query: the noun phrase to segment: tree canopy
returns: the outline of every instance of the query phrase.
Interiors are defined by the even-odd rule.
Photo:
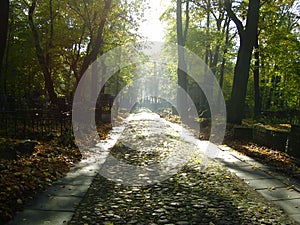
[[[12,0],[10,3],[9,34],[7,40],[7,47],[2,74],[5,79],[6,92],[5,94],[7,106],[13,108],[17,105],[20,107],[28,108],[34,100],[44,104],[61,104],[63,98],[70,99],[76,88],[78,82],[88,67],[98,56],[111,49],[127,42],[138,40],[140,36],[137,32],[139,23],[142,19],[144,5],[143,1],[114,1],[110,0],[102,1],[89,1],[85,0],[77,1],[57,1],[53,0],[45,1],[18,1]]]
[[[299,110],[299,101],[300,97],[299,86],[299,1],[289,0],[285,1],[251,0],[246,2],[229,0],[223,1],[212,0],[208,1],[194,1],[190,0],[188,9],[183,7],[184,12],[189,11],[189,19],[187,35],[185,43],[186,47],[200,56],[214,73],[220,84],[227,102],[228,116],[228,121],[234,123],[240,123],[244,117],[261,116],[261,112],[272,111],[283,111],[287,112]],[[168,28],[166,34],[166,41],[176,42],[176,36],[175,30],[176,22],[175,13],[176,7],[175,1],[170,8],[160,18],[168,23]],[[182,6],[188,1],[181,1]],[[188,83],[191,90],[192,81]]]
[[[183,1],[170,1],[170,6],[161,16],[161,20],[167,23],[165,41],[177,43],[186,47],[203,59],[218,79],[227,103],[229,122],[240,123],[243,118],[251,116],[260,116],[263,111],[291,111],[300,110],[299,75],[299,1],[295,0],[276,1],[262,0],[239,1],[235,0],[215,0],[201,1],[193,0]],[[1,13],[8,18],[1,21],[1,68],[1,99],[2,109],[12,110],[17,107],[25,109],[47,107],[51,104],[61,108],[67,102],[71,103],[74,92],[80,79],[86,70],[97,57],[115,47],[143,39],[138,32],[141,22],[145,17],[146,2],[139,0],[78,0],[60,1],[52,0],[42,1],[36,0],[12,1],[0,1],[6,7],[1,7]],[[189,92],[191,96],[195,96],[195,104],[198,105],[199,115],[203,115],[206,105],[200,89],[194,88],[192,79],[186,74],[182,74],[177,77],[181,86]],[[124,68],[119,75],[110,81],[108,90],[116,92],[133,77],[132,73]],[[176,77],[175,72],[171,77]]]

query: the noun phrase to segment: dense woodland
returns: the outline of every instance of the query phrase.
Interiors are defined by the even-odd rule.
[[[216,0],[191,1],[173,1],[169,8],[161,16],[161,20],[169,24],[164,41],[176,43],[186,47],[201,57],[214,73],[220,84],[227,103],[229,122],[238,123],[245,117],[277,116],[282,119],[291,119],[299,113],[300,108],[299,47],[299,1],[291,0],[270,1],[266,0],[257,1],[220,1]],[[39,108],[48,109],[50,105],[65,109],[66,104],[70,107],[76,86],[89,65],[100,55],[118,46],[143,39],[137,31],[145,16],[144,11],[148,4],[144,1],[115,1],[111,0],[95,1],[27,1],[1,0],[1,94],[1,111],[27,110]],[[110,87],[127,83],[135,78],[127,71],[122,74],[117,82],[111,82]],[[189,90],[193,82],[184,74],[185,78],[178,81],[184,89]],[[111,87],[116,92],[118,88]]]

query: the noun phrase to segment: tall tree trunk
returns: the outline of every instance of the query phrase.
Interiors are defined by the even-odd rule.
[[[226,30],[225,37],[225,44],[223,52],[223,56],[220,70],[220,78],[219,83],[221,90],[223,87],[224,79],[225,69],[226,59],[226,55],[228,51],[229,39],[229,35],[230,21],[228,18],[225,23]]]
[[[253,48],[256,40],[258,24],[259,16],[260,0],[249,0],[246,26],[244,27],[243,23],[240,21],[232,10],[230,0],[225,0],[225,8],[229,16],[233,21],[237,27],[240,39],[240,45],[238,53],[237,60],[234,72],[234,77],[232,91],[230,100],[230,104],[228,108],[228,122],[236,124],[240,124],[244,116],[244,112],[248,81],[250,68],[250,64],[252,55]]]
[[[49,51],[52,46],[51,47],[52,40],[50,40],[49,44],[47,47],[47,51],[48,52],[44,53],[40,43],[40,38],[36,27],[34,23],[33,15],[36,8],[37,0],[34,0],[29,8],[28,18],[29,20],[29,24],[33,34],[35,46],[36,53],[38,60],[40,66],[42,70],[44,76],[45,86],[52,104],[58,104],[58,98],[54,88],[54,85],[51,72],[50,63],[50,58]],[[50,29],[51,29],[50,33],[53,39],[53,25],[51,25]],[[51,2],[53,1],[51,0],[50,1],[50,12],[52,11],[51,6],[52,6]],[[50,18],[53,23],[53,17],[52,19]]]
[[[210,11],[211,9],[210,0],[208,0],[207,3],[207,7],[206,24],[206,35],[207,37],[205,38],[209,39],[208,36],[209,38],[210,32]],[[206,49],[205,60],[205,64],[208,65],[209,63],[209,58],[211,57],[209,57],[211,53],[210,49],[211,45],[210,46],[210,41],[208,40],[206,44]]]
[[[3,61],[5,53],[6,46],[7,40],[8,28],[9,8],[9,0],[0,0],[0,19],[1,17],[0,26],[0,79],[1,83],[0,92],[1,108],[3,109],[5,107],[6,97],[5,88],[6,90],[6,84],[5,79],[6,81],[5,75],[3,72]]]
[[[188,29],[189,23],[189,1],[186,2],[186,21],[184,30],[183,32],[182,13],[182,4],[181,0],[177,0],[177,14],[176,12],[177,18],[176,17],[177,23],[177,33],[178,55],[178,67],[177,71],[178,79],[178,85],[185,91],[187,91],[187,75],[185,71],[186,71],[186,64],[184,56],[184,49],[182,48],[185,44],[187,36]],[[181,116],[185,119],[187,115],[187,104],[186,106],[187,101],[186,97],[182,92],[178,90],[177,93],[177,109],[179,109]]]
[[[0,16],[1,20],[0,25],[0,76],[2,73],[2,68],[3,60],[5,53],[7,39],[8,27],[9,9],[9,0],[0,0]]]
[[[259,47],[258,36],[257,34],[256,42],[254,48],[255,48],[254,55],[255,60],[254,75],[254,87],[255,97],[254,114],[255,118],[257,118],[260,116],[261,110],[261,104],[260,87],[259,83],[260,71],[260,60]]]
[[[241,46],[238,53],[238,57],[234,73],[234,78],[232,90],[228,112],[228,121],[232,123],[239,124],[241,123],[244,116],[244,112],[245,102],[249,75],[251,55],[252,54],[248,54],[252,51],[252,47],[248,45],[243,44],[243,42],[241,42]]]

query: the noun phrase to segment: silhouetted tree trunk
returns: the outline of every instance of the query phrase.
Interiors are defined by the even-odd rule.
[[[0,19],[1,17],[0,26],[0,74],[2,74],[2,68],[3,60],[5,53],[6,44],[7,40],[8,26],[9,8],[9,0],[0,0]]]
[[[221,1],[218,2],[218,3],[220,11],[217,15],[215,11],[214,13],[212,10],[212,15],[214,18],[216,22],[217,27],[217,31],[223,33],[221,34],[226,34],[226,29],[229,19],[228,17],[225,17],[225,13],[223,9],[222,11],[220,10],[224,7]],[[210,63],[210,67],[213,73],[214,74],[216,75],[219,61],[219,57],[221,46],[221,40],[219,39],[218,38],[212,59],[212,60]],[[224,21],[223,28],[222,26],[222,22]]]
[[[237,28],[239,34],[240,40],[240,44],[234,73],[234,77],[232,91],[230,100],[230,104],[228,108],[228,122],[236,124],[240,124],[244,116],[244,111],[248,81],[250,68],[250,64],[254,45],[256,40],[259,17],[260,0],[249,0],[246,25],[244,26],[242,22],[238,19],[236,15],[232,10],[231,0],[225,0],[225,8],[229,16],[235,24]]]
[[[206,45],[205,62],[206,66],[207,65],[209,64],[209,60],[211,53],[210,47],[211,47],[209,38],[208,38],[210,34],[210,23],[211,5],[210,0],[208,0],[207,3],[206,20],[206,35],[208,39]]]
[[[6,46],[7,40],[8,27],[9,9],[9,0],[0,0],[0,78],[1,82],[0,93],[1,104],[1,108],[4,108],[5,106],[6,99],[5,95],[6,95],[5,90],[6,88],[5,76],[3,72],[3,61],[5,53]]]
[[[46,48],[45,53],[43,50],[40,43],[40,39],[37,28],[36,28],[33,17],[35,9],[37,4],[37,0],[33,0],[29,8],[28,18],[29,20],[29,24],[33,34],[36,53],[40,67],[41,67],[44,77],[46,90],[47,90],[51,103],[54,104],[58,105],[58,98],[54,88],[54,85],[51,72],[50,59],[50,55],[49,51],[52,47],[53,31],[53,21],[52,4],[52,0],[50,0],[50,32],[50,40]]]
[[[230,21],[228,20],[226,20],[225,25],[226,29],[225,38],[225,44],[223,52],[223,56],[220,70],[220,78],[219,83],[221,90],[223,87],[224,79],[225,69],[226,59],[226,55],[228,51],[229,39],[229,29]]]

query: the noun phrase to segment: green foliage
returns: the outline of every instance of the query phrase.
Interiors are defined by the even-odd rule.
[[[53,34],[51,34],[51,15],[49,10],[50,0],[45,1],[38,1],[34,15],[34,23],[37,28],[41,46],[54,84],[55,91],[59,97],[65,97],[71,99],[81,76],[80,72],[86,59],[96,44],[99,25],[105,16],[105,23],[99,55],[106,52],[115,47],[141,39],[138,33],[138,27],[145,17],[144,10],[147,6],[146,1],[136,0],[121,0],[113,1],[109,12],[105,15],[104,10],[105,1],[87,0],[52,1],[53,11]],[[294,0],[276,1],[262,0],[259,28],[260,80],[262,104],[262,110],[300,109],[300,73],[299,60],[300,56],[299,21],[299,2]],[[6,109],[11,110],[18,108],[43,108],[48,106],[49,99],[45,85],[45,79],[37,57],[34,40],[28,19],[29,8],[32,1],[27,0],[23,1],[10,0],[10,7],[9,30],[7,47],[3,71],[5,78],[0,81],[4,83],[8,103]],[[186,44],[186,47],[195,53],[209,65],[219,80],[221,76],[223,62],[225,66],[224,73],[223,93],[226,100],[230,97],[233,78],[235,59],[237,55],[237,32],[234,24],[230,22],[228,41],[226,43],[226,24],[227,16],[224,10],[223,1],[211,0],[209,5],[204,1],[190,1],[190,22]],[[115,96],[119,90],[131,83],[134,77],[132,66],[123,69],[108,81],[106,91]],[[160,16],[168,25],[165,36],[167,42],[176,42],[176,17],[175,0],[170,7]],[[245,22],[248,1],[233,1],[232,7],[235,13],[241,21]],[[249,115],[253,115],[254,99],[253,77],[249,76],[247,102]],[[167,68],[162,75],[174,80],[176,76],[176,68]],[[192,87],[193,81],[188,79],[188,85]]]
[[[38,32],[38,36],[47,67],[51,74],[56,94],[60,97],[64,97],[71,98],[80,78],[80,72],[86,58],[91,52],[97,43],[98,28],[102,21],[105,21],[99,55],[115,47],[139,39],[137,32],[139,24],[143,17],[143,11],[145,4],[142,0],[132,1],[122,0],[114,1],[108,13],[104,13],[104,1],[70,0],[72,1],[49,1],[38,1],[33,15],[34,24]],[[48,102],[48,98],[47,91],[44,84],[45,79],[37,57],[35,42],[29,24],[28,14],[32,0],[20,1],[12,0],[10,3],[10,13],[8,46],[4,68],[5,68],[5,91],[8,98],[9,105],[12,109],[18,106],[20,108],[38,108],[45,107]],[[52,3],[52,16],[50,9],[50,2]],[[31,104],[36,101],[40,103],[38,105]]]
[[[207,2],[193,1],[190,4],[189,14],[190,14],[189,28],[185,47],[193,52],[209,65],[218,80],[221,76],[225,77],[222,86],[225,98],[229,98],[231,89],[234,64],[233,64],[236,53],[234,48],[235,42],[234,43],[235,31],[231,31],[228,36],[228,42],[226,42],[226,21],[228,20],[224,12],[223,5],[220,1],[212,1],[210,6]],[[175,3],[161,16],[161,20],[165,21],[168,25],[166,35],[166,41],[175,43],[177,38],[176,33],[176,26]],[[202,95],[198,92],[195,93],[193,86],[194,82],[192,79],[188,79],[188,87],[191,96]],[[197,105],[201,104],[198,97],[192,97]],[[221,69],[224,58],[225,69],[223,75]],[[172,77],[176,77],[176,67],[175,70],[173,69]]]
[[[279,1],[274,1],[271,3],[267,4],[262,7],[261,13],[260,32],[259,36],[261,60],[261,85],[263,101],[263,109],[270,110],[295,109],[300,109],[300,79],[299,74],[300,70],[299,64],[300,52],[299,25],[297,21],[299,20],[299,15],[296,15],[294,9],[296,1],[285,1],[285,5]]]
[[[283,110],[300,109],[300,69],[299,65],[300,51],[299,26],[299,3],[293,0],[279,1],[261,1],[259,29],[260,78],[260,87],[262,103],[262,110]],[[237,50],[236,28],[232,21],[229,30],[229,42],[225,43],[226,34],[223,28],[219,30],[216,18],[221,18],[221,27],[224,27],[226,13],[222,19],[221,14],[224,12],[223,3],[219,1],[210,1],[210,7],[207,2],[193,1],[190,6],[190,23],[186,45],[186,47],[198,55],[204,60],[208,50],[208,64],[215,73],[217,79],[220,79],[220,71],[223,59],[225,59],[225,65],[224,82],[222,87],[225,98],[229,100],[233,81],[233,71]],[[166,40],[170,42],[176,42],[176,26],[175,3],[161,16],[161,20],[169,22],[166,35]],[[251,72],[248,84],[246,103],[246,110],[247,116],[253,116],[254,102],[253,76]],[[244,25],[246,21],[248,1],[233,1],[232,8],[234,12]],[[214,55],[217,46],[219,46],[218,61],[216,66],[212,65],[212,61],[216,55]],[[252,72],[253,70],[255,61],[253,58],[252,63]],[[209,14],[209,24],[207,24],[207,17]]]

